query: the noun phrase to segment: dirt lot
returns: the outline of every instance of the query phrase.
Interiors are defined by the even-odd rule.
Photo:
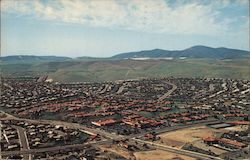
[[[215,129],[209,128],[205,126],[197,126],[199,127],[195,127],[179,130],[176,131],[160,134],[161,140],[159,140],[159,143],[162,143],[171,146],[180,148],[187,143],[193,142],[197,140],[199,140],[205,137],[214,137],[217,132],[221,132],[220,131]]]
[[[248,126],[246,125],[238,125],[236,126],[235,126],[224,128],[224,130],[229,131],[243,131],[247,130]]]
[[[196,160],[193,158],[181,155],[178,155],[170,152],[159,150],[153,150],[151,151],[146,151],[138,152],[134,153],[134,154],[136,158],[136,160],[178,160],[176,159],[181,160]]]
[[[102,145],[98,147],[103,151],[113,152],[114,153],[123,157],[127,159],[134,159],[134,156],[127,151],[123,150],[119,147],[116,145],[110,145],[112,146],[106,145]]]
[[[193,146],[194,146],[201,149],[208,151],[211,151],[217,155],[220,155],[224,153],[228,152],[228,151],[212,146],[210,146],[202,142],[204,141],[201,140],[199,141],[197,141],[193,142]]]

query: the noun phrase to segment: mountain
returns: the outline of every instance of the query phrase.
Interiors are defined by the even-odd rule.
[[[25,55],[15,55],[17,56],[12,56],[0,57],[1,62],[6,63],[27,63],[40,62],[44,62],[61,61],[72,60],[72,59],[68,57],[52,56],[41,56]]]
[[[146,57],[149,58],[165,58],[169,57],[178,58],[182,57],[193,58],[202,58],[221,59],[231,59],[249,57],[249,51],[225,48],[215,48],[204,46],[193,46],[193,47],[183,50],[171,50],[173,51],[158,49],[150,50],[135,52],[124,53],[113,56],[112,58],[117,59],[121,59],[140,58]]]
[[[11,75],[20,76],[27,75],[34,76],[47,75],[56,81],[65,82],[90,82],[111,81],[123,79],[133,79],[143,77],[166,77],[170,76],[181,77],[209,77],[243,79],[250,80],[249,69],[250,60],[244,57],[250,57],[249,51],[245,51],[225,48],[214,48],[203,46],[195,46],[184,50],[169,51],[160,49],[119,54],[112,57],[105,58],[91,57],[79,57],[75,58],[51,56],[14,56],[0,57],[0,66],[2,75]],[[155,58],[157,59],[149,59],[146,61],[137,61],[130,59],[135,57],[140,58],[146,57]],[[174,60],[163,60],[164,57],[168,58],[170,57],[177,58]],[[184,60],[179,57],[191,57]]]
[[[60,62],[76,60],[83,61],[90,61],[111,60],[123,59],[140,58],[179,58],[183,57],[190,58],[200,58],[221,59],[233,59],[250,57],[249,51],[225,48],[215,48],[204,46],[193,46],[193,47],[183,50],[168,50],[158,49],[150,50],[135,52],[124,53],[118,54],[114,56],[106,58],[92,57],[80,57],[74,58],[55,56],[42,56],[24,55],[8,56],[4,57],[0,57],[1,62],[6,63],[24,63],[45,62]]]

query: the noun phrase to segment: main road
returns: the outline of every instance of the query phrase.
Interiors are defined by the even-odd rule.
[[[34,123],[41,123],[46,124],[61,125],[70,128],[79,129],[84,130],[91,134],[99,134],[104,137],[109,138],[109,140],[107,141],[103,141],[91,143],[78,144],[72,145],[59,146],[47,148],[20,150],[22,151],[8,151],[2,152],[2,155],[6,155],[23,154],[23,155],[41,152],[55,151],[69,149],[84,147],[90,144],[94,145],[99,144],[105,144],[109,143],[113,140],[128,139],[142,143],[145,143],[152,146],[153,147],[158,149],[167,151],[196,158],[198,158],[206,160],[211,160],[213,159],[220,160],[220,158],[211,156],[209,155],[199,153],[171,147],[156,143],[142,140],[135,137],[139,137],[150,131],[145,132],[135,135],[128,136],[124,136],[113,134],[110,133],[100,129],[89,128],[85,126],[79,124],[60,121],[50,120],[32,120],[28,119],[14,118],[17,120],[21,120]],[[192,127],[196,125],[201,125],[220,122],[221,121],[212,120],[210,121],[204,121],[201,123],[191,124],[180,126],[175,126],[164,129],[162,129],[156,130],[156,133],[160,133],[167,132],[179,129],[187,128],[188,127]],[[21,142],[24,143],[25,145],[25,142]]]
[[[31,149],[15,151],[5,151],[1,152],[1,155],[4,156],[17,155],[21,154],[24,155],[36,153],[46,152],[57,151],[61,151],[69,149],[76,149],[74,148],[80,149],[86,147],[90,145],[98,145],[102,144],[111,143],[111,140],[101,140],[103,141],[91,142],[90,142],[82,144],[77,144],[69,145],[59,146],[44,148],[35,149]]]
[[[30,149],[26,133],[26,130],[24,128],[17,126],[13,125],[12,127],[16,129],[17,129],[18,133],[18,137],[20,142],[21,150],[28,150]],[[30,154],[23,154],[23,156],[24,160],[32,160],[32,155]]]
[[[87,134],[94,135],[98,134],[106,138],[115,139],[120,139],[125,137],[121,135],[112,134],[103,130],[102,130],[98,128],[90,128],[80,124],[67,122],[62,121],[50,120],[37,120],[21,118],[15,117],[2,111],[2,113],[6,114],[7,116],[6,118],[2,118],[4,121],[4,119],[9,120],[18,120],[32,123],[41,124],[62,125],[60,126],[62,126],[73,129],[79,129],[86,132]]]

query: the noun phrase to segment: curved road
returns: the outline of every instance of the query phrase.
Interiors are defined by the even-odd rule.
[[[178,87],[174,84],[169,82],[164,82],[167,84],[172,86],[172,89],[170,90],[159,98],[158,101],[162,101],[163,100],[173,93],[177,88]]]

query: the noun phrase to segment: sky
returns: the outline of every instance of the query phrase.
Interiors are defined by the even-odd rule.
[[[116,54],[134,51],[149,50],[154,49],[179,50],[188,48],[195,45],[204,45],[212,47],[222,47],[249,50],[249,0],[1,0],[1,56],[18,55],[50,55],[74,57],[86,56],[99,57],[108,57]]]

